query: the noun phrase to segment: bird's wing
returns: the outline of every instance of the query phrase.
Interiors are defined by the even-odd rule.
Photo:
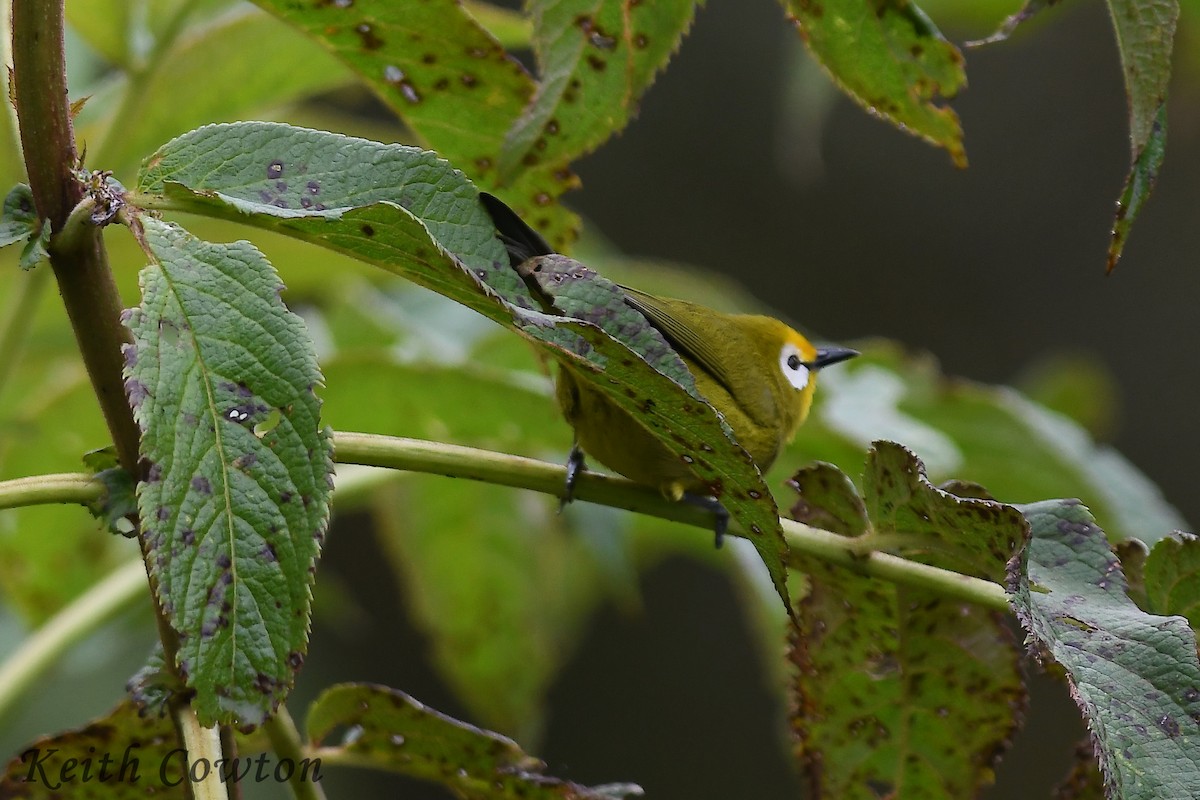
[[[516,266],[536,256],[553,254],[554,251],[545,240],[510,208],[496,197],[485,192],[480,192],[480,201],[492,220],[498,232],[499,237],[507,249],[512,266]]]
[[[721,326],[713,311],[706,315],[690,309],[699,307],[680,300],[669,306],[657,297],[621,285],[626,295],[626,302],[636,310],[643,314],[652,325],[657,328],[679,353],[696,364],[734,395],[734,386],[728,365],[713,345],[714,341],[727,332],[714,329]]]

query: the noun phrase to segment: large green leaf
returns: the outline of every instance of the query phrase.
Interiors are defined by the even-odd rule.
[[[306,653],[313,573],[327,522],[332,472],[329,437],[319,423],[320,403],[314,392],[322,380],[302,322],[282,305],[278,276],[260,253],[247,243],[216,245],[202,242],[176,226],[144,216],[140,235],[153,262],[142,271],[143,301],[127,318],[136,343],[127,352],[127,391],[142,432],[141,457],[146,469],[138,489],[138,504],[149,565],[162,606],[180,638],[178,668],[188,685],[197,690],[194,705],[203,724],[238,722],[244,726],[259,724],[287,694]]]
[[[424,142],[484,187],[499,191],[560,249],[570,244],[577,234],[578,219],[557,204],[557,198],[579,182],[566,166],[530,152],[524,160],[526,169],[516,179],[501,182],[498,165],[506,134],[523,112],[535,89],[535,82],[488,31],[481,27],[461,4],[445,2],[397,3],[392,0],[356,0],[352,3],[296,3],[283,0],[255,0],[261,6],[313,38],[353,69]]]
[[[784,0],[784,5],[810,51],[845,92],[867,110],[947,150],[956,165],[967,166],[958,114],[941,102],[956,95],[966,82],[962,56],[913,2],[903,0]]]
[[[142,203],[236,219],[341,251],[424,285],[522,334],[573,371],[577,379],[592,383],[633,416],[693,470],[721,501],[759,552],[781,597],[787,599],[783,562],[785,547],[773,499],[748,454],[730,438],[719,414],[598,327],[586,322],[540,313],[520,277],[510,269],[491,222],[462,174],[426,151],[268,123],[209,126],[170,142],[151,158],[139,182]]]
[[[992,779],[993,761],[1008,745],[1025,700],[1014,644],[999,614],[958,602],[948,602],[935,593],[878,581],[814,559],[791,559],[806,574],[809,589],[801,604],[789,654],[797,668],[791,684],[796,697],[793,725],[815,789],[822,796],[871,800],[881,797],[959,798],[973,796]],[[847,536],[863,536],[865,545],[992,580],[1002,580],[1007,561],[1025,539],[1025,521],[1016,509],[992,501],[960,498],[931,486],[919,461],[902,446],[878,441],[868,455],[863,498],[845,475],[827,463],[803,469],[792,480],[801,497],[792,514],[799,520]]]
[[[614,800],[643,792],[634,784],[615,784],[591,788],[543,775],[544,764],[524,753],[514,741],[441,714],[397,690],[369,684],[340,684],[325,691],[310,707],[305,725],[316,755],[381,768],[438,782],[467,800],[529,799]],[[353,732],[341,742],[321,746],[334,730],[345,725]]]
[[[628,123],[641,97],[678,46],[694,16],[696,0],[661,0],[649,3],[620,0],[537,0],[529,4],[534,23],[533,45],[542,72],[535,96],[506,138],[499,162],[500,173],[506,180],[517,174],[527,156],[562,166],[591,151]]]
[[[1200,796],[1200,663],[1197,659],[1195,635],[1182,617],[1155,616],[1139,610],[1127,596],[1125,577],[1104,536],[1085,507],[1074,501],[1054,500],[1023,506],[1033,536],[1009,582],[1015,609],[1032,642],[1065,668],[1073,695],[1092,732],[1095,751],[1103,771],[1109,797],[1130,800]]]

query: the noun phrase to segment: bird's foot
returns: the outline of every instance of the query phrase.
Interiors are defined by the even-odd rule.
[[[560,511],[574,499],[574,491],[579,475],[587,469],[584,453],[578,444],[574,444],[568,456],[566,467],[565,491],[560,502]]]
[[[723,543],[723,538],[727,531],[730,517],[729,512],[717,498],[711,496],[683,493],[682,502],[712,512],[714,517],[715,548],[720,549]]]

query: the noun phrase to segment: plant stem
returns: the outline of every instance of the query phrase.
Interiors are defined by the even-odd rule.
[[[87,473],[63,473],[61,474],[50,474],[0,481],[0,509],[49,504],[64,503],[86,505],[102,497],[104,493],[104,486]]]
[[[59,659],[69,646],[96,631],[139,597],[145,597],[145,568],[139,558],[116,569],[60,611],[24,641],[0,667],[0,720],[36,678]]]
[[[69,112],[63,44],[63,5],[61,0],[28,0],[13,4],[13,86],[27,171],[39,217],[50,224],[52,233],[61,233],[72,209],[84,198],[84,188],[75,175],[77,158]],[[83,359],[117,449],[122,466],[132,474],[137,475],[139,432],[124,393],[122,345],[130,339],[120,320],[122,306],[97,226],[61,241],[52,238],[49,248],[50,262]]]
[[[300,734],[285,705],[280,704],[275,715],[264,723],[264,727],[276,755],[281,759],[290,759],[295,766],[289,779],[289,784],[294,796],[299,800],[325,800],[325,795],[321,786],[316,780],[311,779],[311,774],[300,768],[306,754]]]
[[[433,473],[537,491],[562,497],[565,489],[565,468],[532,459],[436,442],[354,433],[334,432],[335,458],[339,463],[351,463]],[[927,589],[947,597],[1004,612],[1010,609],[1004,588],[994,583],[879,552],[861,553],[861,544],[855,540],[789,520],[780,520],[790,553],[789,562],[803,556],[815,557],[864,574],[908,586]],[[584,472],[576,486],[575,498],[693,525],[711,532],[712,514],[692,506],[668,501],[653,489],[621,479]],[[740,533],[733,525],[729,533]]]
[[[190,705],[184,704],[172,709],[187,755],[187,770],[190,775],[191,764],[205,758],[209,767],[205,775],[200,781],[194,782],[185,776],[186,782],[193,800],[227,800],[226,787],[215,765],[222,756],[219,727],[206,728],[200,725]]]

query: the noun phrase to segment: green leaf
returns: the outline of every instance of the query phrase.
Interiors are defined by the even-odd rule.
[[[1178,615],[1185,617],[1194,630],[1200,626],[1200,539],[1191,534],[1177,532],[1158,541],[1148,555],[1142,572],[1149,609],[1155,614]]]
[[[784,5],[811,52],[846,93],[867,110],[928,141],[947,150],[956,166],[965,167],[967,162],[958,115],[940,101],[954,97],[966,82],[961,52],[949,43],[916,5],[905,0],[784,0]]]
[[[538,0],[529,5],[534,22],[533,44],[542,75],[533,100],[507,135],[499,161],[500,175],[506,180],[518,174],[524,159],[529,156],[562,165],[590,152],[629,122],[642,96],[679,45],[695,14],[695,0],[662,0],[650,3],[631,3],[624,0]]]
[[[1165,153],[1167,116],[1165,98],[1160,106],[1147,140],[1140,148],[1135,144],[1133,162],[1117,204],[1117,208],[1108,255],[1107,271],[1111,273],[1120,258],[1134,221],[1154,187]]]
[[[850,478],[833,465],[825,462],[816,462],[801,470],[788,481],[788,486],[797,493],[797,497],[789,512],[790,518],[808,525],[849,537],[864,535],[869,528],[866,506]]]
[[[1108,5],[1117,36],[1129,105],[1131,156],[1131,169],[1119,200],[1108,257],[1108,271],[1112,271],[1120,257],[1132,223],[1152,189],[1163,159],[1166,134],[1166,99],[1171,70],[1172,45],[1179,14],[1178,0],[1109,0]]]
[[[162,606],[180,635],[178,666],[188,685],[197,691],[194,705],[202,724],[237,722],[243,726],[258,725],[287,694],[306,653],[313,573],[327,522],[332,473],[329,437],[319,426],[319,402],[313,391],[322,381],[303,323],[281,304],[278,276],[258,251],[245,242],[221,246],[200,241],[176,226],[143,216],[143,244],[153,260],[142,272],[143,302],[127,319],[136,343],[127,351],[126,389],[142,432],[141,454],[146,470],[137,493],[148,560]],[[278,412],[277,425],[261,433],[255,427]]]
[[[895,442],[875,442],[869,454],[864,479],[864,494],[868,517],[872,523],[871,549],[895,550],[943,568],[994,581],[1004,580],[1006,563],[1022,546],[1027,536],[1027,525],[1015,507],[992,501],[958,497],[934,486],[926,479],[924,466],[911,451]]]
[[[1021,507],[1032,528],[1032,539],[1010,581],[1014,607],[1031,640],[1065,668],[1073,695],[1091,729],[1097,757],[1104,774],[1108,797],[1126,800],[1200,796],[1200,664],[1197,660],[1195,635],[1182,617],[1155,616],[1142,612],[1128,598],[1122,569],[1087,509],[1076,501],[1055,500]]]
[[[535,90],[534,80],[459,3],[398,4],[390,0],[357,0],[351,4],[329,3],[299,4],[282,0],[256,0],[257,4],[301,30],[353,69],[426,144],[463,170],[482,187],[497,191],[540,230],[556,249],[564,249],[577,237],[578,219],[556,203],[559,196],[579,183],[566,165],[529,153],[523,173],[512,181],[502,182],[497,166],[508,131],[523,112]]]
[[[19,261],[19,265],[22,270],[29,270],[49,260],[48,248],[51,236],[51,226],[48,220],[44,220],[36,235],[31,235],[22,251]]]
[[[591,324],[535,312],[536,303],[509,263],[492,225],[462,174],[431,154],[415,149],[268,123],[208,126],[169,143],[150,159],[138,185],[143,192],[165,192],[166,203],[146,195],[140,202],[223,217],[239,213],[239,220],[338,250],[424,285],[520,333],[572,370],[576,379],[594,384],[641,423],[692,469],[743,528],[765,562],[775,588],[788,604],[783,562],[785,547],[773,498],[746,451],[729,437],[723,420],[712,407],[693,398],[675,381],[652,368],[644,359]]]
[[[143,74],[125,75],[106,83],[80,115],[81,136],[98,143],[88,154],[102,167],[124,174],[162,142],[205,123],[251,117],[351,81],[351,73],[330,54],[257,9],[242,7],[188,28],[187,36],[160,56]]]
[[[0,797],[30,800],[57,800],[64,797],[112,800],[139,800],[150,797],[183,800],[192,796],[185,773],[185,752],[170,715],[156,711],[148,712],[136,702],[126,698],[106,714],[78,728],[37,739],[8,761],[0,775]],[[260,768],[269,776],[282,761],[273,762],[265,757],[251,758],[248,754],[265,752],[268,744],[260,733],[234,735],[239,759],[207,765],[213,775],[223,776],[232,797],[241,783],[262,782]],[[315,762],[305,759],[291,765],[297,774],[312,775]],[[203,776],[204,763],[193,763],[196,774]]]
[[[642,794],[642,790],[634,784],[617,784],[589,788],[543,775],[544,763],[525,754],[514,741],[454,719],[433,710],[397,690],[371,684],[341,684],[326,690],[311,704],[306,722],[308,737],[320,756],[389,770],[440,783],[459,796],[473,800],[575,798],[579,800],[608,800]],[[324,744],[324,740],[339,726],[350,726],[350,734],[339,744]]]
[[[0,248],[29,239],[36,234],[39,226],[33,196],[29,187],[24,184],[16,184],[4,198],[0,219]]]
[[[518,276],[508,267],[508,258],[474,189],[462,174],[432,152],[403,145],[387,145],[353,137],[272,123],[245,123],[205,126],[169,142],[148,159],[138,180],[138,191],[164,194],[195,205],[194,210],[254,224],[344,252],[387,269],[472,307],[493,309],[478,281],[483,280],[509,302],[532,310],[536,305]],[[462,262],[452,266],[439,246]]]
[[[110,532],[136,539],[137,531],[136,522],[138,511],[137,507],[135,482],[130,474],[120,467],[109,467],[96,473],[94,477],[104,485],[105,491],[101,498],[89,505],[89,509],[96,518],[101,521]]]
[[[920,590],[881,582],[814,559],[802,559],[798,565],[807,575],[810,591],[799,604],[798,623],[792,632],[790,657],[796,668],[792,683],[796,710],[792,720],[817,795],[841,798],[915,797],[935,799],[975,796],[993,777],[993,761],[1008,745],[1025,702],[1016,649],[1000,615]],[[1017,509],[990,501],[958,498],[936,488],[924,478],[921,462],[899,445],[878,441],[868,456],[862,499],[846,476],[827,463],[802,470],[790,482],[799,494],[800,520],[811,524],[832,523],[828,529],[847,536],[863,536],[875,546],[928,563],[994,579],[1003,576],[1008,558],[1024,540],[1025,523]]]
[[[107,714],[77,729],[38,739],[9,761],[0,780],[0,797],[42,800],[64,797],[103,797],[109,800],[128,800],[150,796],[182,799],[188,796],[179,741],[170,716],[156,714],[141,715],[134,702],[126,700]]]

